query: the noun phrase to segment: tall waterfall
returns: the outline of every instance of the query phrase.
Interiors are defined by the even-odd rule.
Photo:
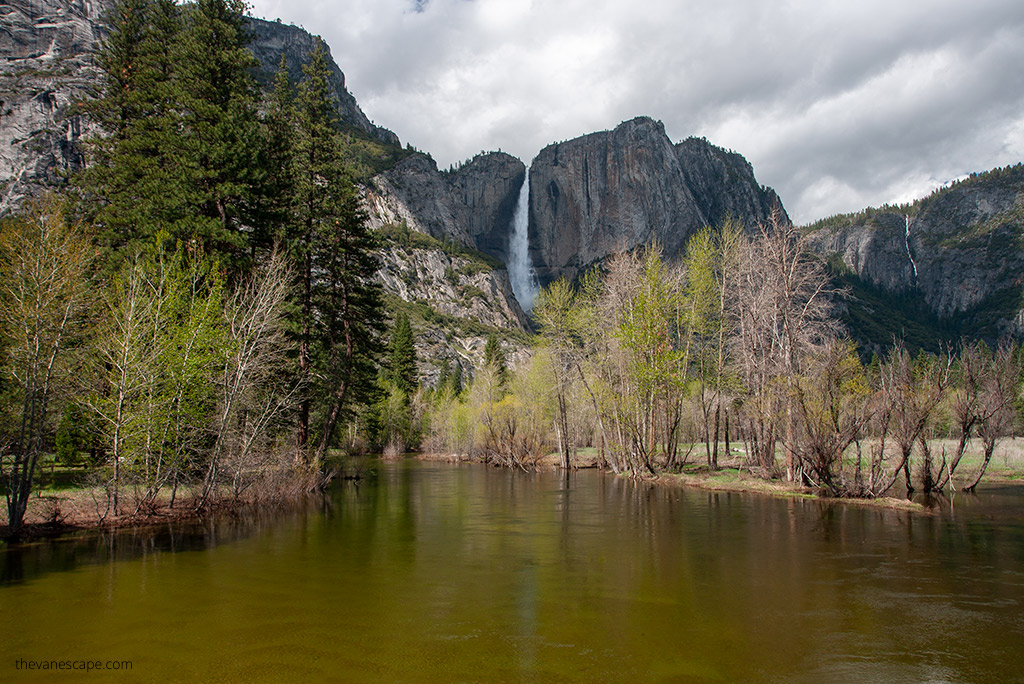
[[[529,219],[529,169],[527,168],[513,217],[507,266],[513,292],[522,309],[529,312],[540,289],[531,263],[528,249],[529,245],[528,223]]]

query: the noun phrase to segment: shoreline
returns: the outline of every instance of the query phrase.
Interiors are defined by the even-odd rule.
[[[84,487],[33,493],[18,539],[8,539],[9,526],[6,522],[0,526],[0,547],[7,545],[16,546],[78,533],[140,529],[173,523],[190,524],[201,524],[208,520],[229,516],[238,516],[257,511],[284,509],[300,504],[317,492],[304,489],[286,488],[267,493],[238,497],[229,496],[207,501],[203,507],[198,507],[199,493],[187,490],[179,493],[172,508],[169,493],[162,492],[154,503],[139,508],[137,500],[129,495],[123,497],[119,514],[113,514],[106,509],[105,493],[101,498],[95,488]]]
[[[719,471],[711,472],[704,465],[689,464],[697,470],[675,473],[661,472],[656,475],[645,475],[638,480],[662,486],[685,487],[710,491],[759,494],[779,498],[797,498],[888,510],[908,511],[928,514],[930,507],[909,499],[893,496],[885,496],[873,498],[839,497],[828,496],[814,489],[774,479],[766,479],[746,473],[742,462],[731,461],[720,464]],[[1024,485],[1024,475],[1014,470],[995,469],[986,473],[981,485]],[[485,464],[482,460],[463,454],[414,453],[411,457],[423,462],[474,463]],[[559,470],[557,453],[539,459],[534,467],[540,470]],[[596,457],[581,458],[576,469],[601,469]],[[932,492],[933,496],[949,496],[951,492],[947,489],[939,492]]]
[[[205,508],[197,509],[195,492],[183,492],[171,508],[168,495],[161,495],[156,503],[133,514],[123,512],[116,516],[101,512],[103,500],[93,488],[72,488],[53,491],[41,491],[33,495],[20,540],[7,540],[8,524],[0,525],[0,544],[24,544],[84,532],[142,528],[171,523],[200,523],[210,518],[239,514],[247,509],[286,508],[305,498],[310,492],[278,492],[271,496],[236,499],[228,498],[207,504]],[[643,476],[639,481],[661,486],[693,488],[706,491],[757,494],[779,498],[814,500],[873,508],[928,513],[930,507],[904,498],[888,496],[876,498],[847,498],[826,496],[816,490],[777,480],[769,480],[745,472],[741,462],[731,461],[721,464],[719,471],[707,471],[706,466],[690,463],[691,471]],[[381,461],[394,461],[406,458],[429,462],[485,464],[482,460],[463,454],[411,453],[396,459],[380,457]],[[1024,485],[1024,475],[1015,470],[997,469],[986,474],[983,485]],[[539,470],[559,470],[558,454],[551,454],[536,461],[531,468]],[[578,458],[576,469],[602,469],[597,456],[585,455]],[[136,508],[136,501],[127,496],[122,510]],[[949,490],[934,494],[948,497]]]

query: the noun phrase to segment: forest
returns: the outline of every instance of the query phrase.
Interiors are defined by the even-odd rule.
[[[85,167],[61,193],[38,199],[4,221],[0,238],[0,321],[2,352],[0,459],[9,517],[8,536],[18,536],[40,460],[52,453],[69,465],[84,457],[96,469],[98,521],[147,513],[162,495],[173,508],[183,485],[190,491],[187,507],[201,511],[220,499],[265,497],[317,488],[330,474],[324,459],[338,432],[375,388],[376,360],[384,318],[372,251],[378,239],[368,231],[352,180],[361,170],[352,135],[338,123],[336,106],[329,96],[325,50],[320,42],[294,79],[283,60],[272,92],[262,96],[252,78],[253,57],[244,28],[245,4],[237,0],[205,0],[183,7],[170,0],[122,0],[110,19],[111,31],[97,56],[106,87],[77,106],[98,133],[87,142]]]
[[[910,354],[897,338],[884,356],[863,360],[834,316],[846,293],[835,289],[822,261],[807,251],[804,238],[791,226],[773,221],[751,237],[734,222],[695,235],[681,260],[668,261],[657,246],[616,256],[574,285],[559,280],[543,290],[532,312],[539,330],[531,361],[511,371],[493,353],[465,391],[442,387],[422,411],[420,428],[425,450],[479,455],[483,460],[511,467],[533,467],[548,452],[557,451],[562,468],[576,467],[579,450],[596,449],[600,465],[640,478],[691,469],[715,472],[726,457],[754,476],[782,480],[836,497],[876,498],[887,495],[899,481],[907,493],[973,490],[984,475],[1000,440],[1014,436],[1020,419],[1022,349],[1008,341],[992,349],[983,342],[965,340],[940,354]],[[971,445],[980,449],[980,460],[967,475],[954,479]],[[399,427],[411,424],[405,418],[392,421]]]

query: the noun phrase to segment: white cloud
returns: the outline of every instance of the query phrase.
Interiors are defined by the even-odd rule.
[[[639,114],[661,119],[674,139],[698,134],[747,156],[761,182],[775,186],[794,219],[804,221],[919,194],[956,175],[1020,161],[1024,148],[1024,7],[1018,0],[819,1],[759,2],[752,0],[434,0],[417,3],[412,0],[255,0],[254,15],[296,23],[324,37],[347,78],[347,84],[369,117],[435,157],[442,167],[486,149],[502,149],[529,161],[545,144],[607,128]]]

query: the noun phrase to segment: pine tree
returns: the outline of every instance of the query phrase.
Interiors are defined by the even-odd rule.
[[[255,262],[258,251],[264,251],[290,238],[289,226],[292,216],[294,181],[292,170],[293,145],[292,141],[295,129],[295,94],[285,56],[282,55],[264,116],[261,121],[262,128],[258,162],[259,174],[256,180],[257,189],[254,206],[254,229],[250,239],[250,258]]]
[[[382,315],[379,287],[371,280],[378,266],[372,252],[375,242],[350,180],[346,175],[338,155],[338,115],[329,93],[326,51],[318,39],[299,85],[295,106],[291,172],[295,200],[286,233],[298,279],[299,371],[309,381],[300,408],[298,438],[300,445],[307,445],[315,432],[314,461],[322,460],[337,425],[352,404],[366,400],[372,389],[376,373],[374,364]],[[317,430],[311,429],[315,416]]]
[[[186,162],[181,170],[193,210],[190,223],[175,237],[201,240],[210,252],[220,257],[233,271],[241,268],[248,251],[245,227],[250,226],[255,200],[253,193],[258,175],[259,133],[257,115],[256,86],[249,71],[258,64],[248,47],[249,37],[244,25],[246,6],[243,0],[198,0],[186,14],[184,27],[177,43],[183,134],[180,138],[180,151]]]
[[[400,313],[397,318],[389,345],[388,379],[408,397],[414,392],[418,384],[416,372],[416,356],[413,333],[408,316],[404,313]]]
[[[105,75],[105,88],[101,97],[81,103],[82,110],[108,134],[89,141],[89,166],[77,180],[92,208],[92,221],[102,228],[99,240],[106,251],[104,261],[107,272],[117,271],[124,254],[149,243],[156,232],[180,221],[185,212],[185,200],[176,189],[177,170],[172,151],[178,135],[174,45],[180,29],[179,11],[173,0],[122,0],[113,8],[110,20],[112,29],[96,59]]]
[[[484,365],[495,370],[499,387],[504,387],[507,380],[507,371],[504,353],[497,338],[496,334],[492,333],[487,338],[484,350]]]
[[[462,394],[464,388],[463,373],[462,367],[460,364],[456,363],[451,380],[451,386],[453,393],[453,395],[457,397]]]

